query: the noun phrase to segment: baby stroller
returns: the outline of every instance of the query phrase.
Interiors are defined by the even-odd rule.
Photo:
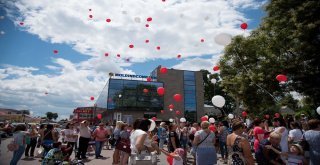
[[[78,160],[76,156],[74,157],[76,158],[72,160],[70,157],[72,155],[68,155],[70,154],[70,149],[71,151],[72,147],[71,145],[68,149],[67,147],[62,147],[61,150],[64,157],[64,159],[62,160],[56,160],[54,165],[83,165],[85,164],[81,161],[83,160]],[[76,155],[77,155],[77,150],[74,150],[75,154]]]

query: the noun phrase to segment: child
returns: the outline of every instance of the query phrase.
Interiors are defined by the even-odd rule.
[[[162,149],[161,150],[164,154],[173,158],[173,164],[171,165],[183,165],[183,161],[182,157],[184,156],[184,150],[181,148],[177,148],[173,151],[175,152],[169,153],[169,152]]]
[[[289,165],[299,165],[308,164],[306,160],[303,155],[304,155],[302,147],[298,144],[294,144],[290,146],[290,148],[289,152],[285,153],[280,152],[270,145],[266,146],[269,149],[271,149],[278,154],[279,154],[288,158],[286,164]]]

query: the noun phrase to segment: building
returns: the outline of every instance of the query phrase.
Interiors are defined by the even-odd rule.
[[[96,118],[96,114],[100,114],[103,113],[104,110],[100,108],[93,106],[95,107],[76,107],[78,108],[74,109],[73,114],[71,120],[74,122],[82,122],[80,121],[86,120],[92,123],[94,123],[98,122],[98,118]]]
[[[23,122],[30,123],[40,123],[41,121],[41,119],[40,118],[36,118],[30,115],[30,111],[28,110],[19,110],[3,108],[0,108],[0,122],[8,121],[13,122]]]
[[[131,75],[121,74],[110,74],[110,77],[105,87],[98,98],[96,103],[97,107],[104,109],[103,118],[108,121],[124,121],[131,124],[136,118],[150,118],[155,117],[160,121],[167,121],[171,118],[179,117],[185,117],[189,121],[198,121],[198,118],[204,114],[204,93],[202,72],[198,71],[192,71],[169,69],[168,68],[167,73],[160,73],[161,65],[151,72],[150,76]],[[173,97],[175,94],[179,94],[183,96],[183,100],[179,102],[175,101]],[[165,90],[165,94],[161,97],[157,92],[158,87],[163,87]],[[171,103],[175,107],[172,109],[168,108]],[[152,81],[146,81],[149,76]]]

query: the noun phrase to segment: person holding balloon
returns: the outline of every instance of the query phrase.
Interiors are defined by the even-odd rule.
[[[280,134],[281,134],[281,140],[280,145],[282,153],[283,152],[288,152],[289,149],[288,144],[288,136],[289,132],[287,128],[286,129],[286,124],[284,119],[280,117],[278,118],[276,117],[275,119],[274,117],[273,124],[275,128],[274,132],[276,132]],[[282,159],[285,160],[286,158],[282,156]]]
[[[162,149],[161,148],[161,152],[165,154],[167,156],[167,160],[170,165],[182,165],[184,164],[183,157],[185,155],[185,151],[181,148],[176,148],[174,152],[170,153],[169,152]]]

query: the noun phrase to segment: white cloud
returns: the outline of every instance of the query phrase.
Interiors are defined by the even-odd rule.
[[[91,56],[89,60],[76,63],[60,58],[52,59],[53,64],[44,66],[57,73],[53,74],[34,74],[39,68],[29,67],[21,67],[6,65],[0,70],[0,106],[13,106],[31,109],[35,114],[44,113],[49,110],[61,112],[61,115],[70,113],[75,106],[90,106],[89,96],[97,96],[104,86],[109,72],[135,74],[130,70],[125,68],[135,63],[142,63],[150,60],[161,59],[171,59],[176,58],[177,54],[182,54],[185,60],[172,68],[194,70],[207,69],[211,71],[213,65],[218,61],[218,56],[213,56],[211,60],[201,57],[205,54],[220,54],[223,48],[214,42],[214,37],[222,32],[234,35],[245,33],[238,26],[244,21],[249,21],[240,10],[247,8],[256,8],[263,3],[252,0],[172,0],[164,2],[160,0],[94,0],[84,0],[80,2],[76,0],[18,0],[16,1],[5,1],[8,17],[15,22],[18,28],[35,35],[46,42],[67,44],[80,53]],[[147,17],[153,18],[149,28],[145,27]],[[141,19],[140,23],[133,21],[137,16]],[[24,27],[18,26],[20,21],[24,21]],[[134,44],[134,49],[129,49],[128,44]],[[106,23],[106,18],[110,18],[112,23]],[[109,53],[109,57],[104,57],[104,53]],[[157,45],[161,47],[160,51],[156,49]],[[121,59],[115,56],[120,53]],[[89,19],[89,15],[93,15],[93,19]],[[146,38],[151,42],[145,43]],[[205,42],[199,42],[203,38]],[[130,58],[130,62],[125,61]],[[45,92],[50,93],[45,96]]]

